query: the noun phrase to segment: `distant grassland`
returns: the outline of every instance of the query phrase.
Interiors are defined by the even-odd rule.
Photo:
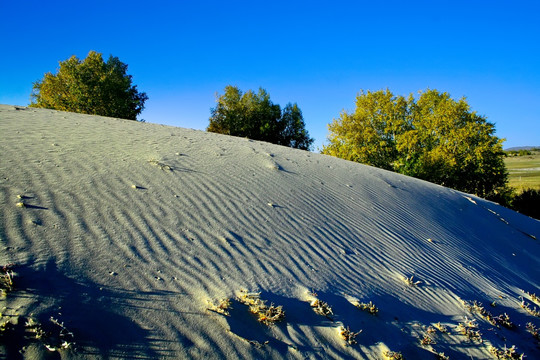
[[[509,186],[516,188],[520,192],[524,189],[531,188],[540,190],[540,151],[532,151],[532,155],[512,156],[506,157],[504,161],[509,172]]]

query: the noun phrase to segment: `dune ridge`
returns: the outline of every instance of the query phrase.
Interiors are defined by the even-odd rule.
[[[537,340],[524,328],[529,321],[540,327],[540,320],[521,308],[521,297],[534,304],[524,291],[539,294],[540,222],[474,196],[387,171],[322,155],[240,138],[147,123],[39,109],[0,105],[0,247],[0,264],[16,264],[16,289],[1,300],[2,306],[24,318],[32,316],[45,323],[50,316],[59,317],[74,334],[75,346],[58,352],[65,358],[307,358],[382,359],[385,351],[401,352],[405,359],[430,359],[442,351],[452,359],[491,359],[490,347],[515,346],[530,358],[540,357]],[[285,320],[270,327],[260,323],[237,299],[241,290],[257,293],[270,304],[283,305]],[[507,313],[515,326],[512,330],[495,326],[467,310],[462,301],[481,301],[493,314]],[[50,352],[38,341],[21,340],[21,344],[0,347],[1,354],[8,358],[24,345],[21,358],[44,358]],[[472,341],[455,330],[466,319],[476,318],[484,342]],[[309,307],[315,292],[335,313],[329,318],[318,315]],[[230,297],[233,306],[228,317],[210,310],[208,302]],[[435,344],[420,344],[431,325],[439,322],[448,326],[449,334],[429,332]],[[357,344],[347,345],[338,333],[342,325],[357,333]],[[380,310],[375,316],[354,307],[356,301],[375,303]],[[413,277],[420,284],[408,287],[404,279]]]

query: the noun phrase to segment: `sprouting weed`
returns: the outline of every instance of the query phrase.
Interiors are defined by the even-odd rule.
[[[357,343],[356,339],[355,341],[356,336],[362,332],[362,330],[359,330],[361,331],[355,333],[355,332],[350,331],[349,327],[346,328],[342,326],[339,329],[339,333],[341,337],[345,340],[348,345],[353,345]]]
[[[522,298],[522,300],[521,307],[525,310],[530,314],[537,317],[540,317],[540,311],[538,311],[536,307],[532,308],[530,307],[531,305],[532,304],[528,303]]]
[[[25,324],[25,328],[31,333],[33,333],[35,338],[37,339],[41,339],[47,336],[48,335],[42,327],[40,323],[36,321],[32,318],[28,318]]]
[[[14,265],[12,264],[8,264],[3,266],[0,268],[0,292],[5,294],[6,293],[13,290],[14,284],[14,273],[12,269]]]
[[[316,298],[310,304],[311,308],[315,311],[314,312],[318,314],[326,317],[331,320],[331,316],[333,315],[333,312],[330,305],[327,303],[320,300]]]
[[[230,316],[229,310],[232,309],[232,303],[230,299],[226,298],[215,301],[212,301],[208,300],[209,306],[208,310],[213,311],[217,313],[222,314],[226,316]]]
[[[404,359],[403,355],[399,352],[396,352],[388,350],[387,352],[386,350],[383,354],[386,359],[393,360],[404,360]]]
[[[52,317],[49,320],[54,324],[60,328],[57,341],[51,341],[43,344],[51,351],[62,349],[67,349],[73,345],[74,334],[65,327],[63,322],[60,322]]]
[[[435,324],[434,323],[434,327],[438,329],[439,331],[443,333],[447,333],[448,332],[447,327],[439,322]]]
[[[448,360],[451,358],[443,353],[445,352],[440,352],[436,354],[435,353],[436,359],[441,360]]]
[[[498,316],[494,316],[488,311],[484,307],[481,302],[474,301],[470,303],[466,301],[463,301],[464,306],[469,312],[478,314],[492,325],[497,326],[501,325],[508,328],[512,328],[514,326],[509,317],[506,313],[502,314]]]
[[[513,328],[514,326],[515,325],[511,322],[509,317],[507,313],[504,313],[500,315],[493,318],[497,324],[499,324],[507,328]]]
[[[534,338],[540,341],[540,337],[539,330],[532,322],[530,322],[526,324],[526,328],[528,332],[532,334]]]
[[[6,315],[2,313],[0,313],[0,335],[6,331],[13,330],[15,325],[17,325],[17,317],[15,316]]]
[[[258,349],[260,349],[269,344],[269,341],[266,341],[262,343],[259,342],[254,340],[247,340],[249,344],[257,348]]]
[[[413,287],[417,286],[423,282],[419,281],[414,281],[414,276],[413,274],[410,278],[404,277],[403,279],[406,284],[411,287]]]
[[[40,323],[31,318],[26,320],[25,327],[35,338],[40,340],[49,351],[56,351],[69,348],[73,345],[74,334],[65,327],[63,322],[62,322],[52,317],[48,320],[56,327],[51,331],[45,331]]]
[[[270,306],[266,307],[263,311],[258,313],[259,317],[258,316],[258,321],[268,326],[280,321],[284,319],[285,315],[285,313],[282,307],[283,306],[274,306],[272,303]]]
[[[434,340],[428,335],[425,335],[421,340],[420,342],[422,346],[426,346],[429,345],[434,344]]]
[[[471,303],[468,302],[464,300],[462,300],[464,306],[469,312],[473,313],[477,313],[482,314],[486,311],[483,306],[482,303],[478,302],[475,300]]]
[[[482,338],[481,337],[481,333],[477,330],[477,325],[474,320],[470,320],[466,319],[464,323],[459,323],[457,327],[456,328],[457,331],[468,338],[469,340],[473,341],[477,341],[481,343],[483,342]]]
[[[280,321],[284,319],[285,313],[282,306],[267,305],[265,300],[260,299],[260,293],[248,293],[246,290],[242,290],[238,300],[245,305],[249,306],[249,311],[258,316],[257,320],[262,323],[268,326]]]
[[[465,318],[465,320],[464,325],[469,328],[474,328],[472,329],[478,328],[478,326],[475,319],[471,319]]]
[[[369,303],[358,302],[354,304],[355,306],[361,310],[366,311],[370,314],[372,315],[376,315],[378,313],[379,309],[370,301]]]
[[[503,349],[500,349],[496,347],[492,346],[489,347],[490,352],[498,358],[496,359],[505,359],[503,360],[512,359],[517,359],[521,360],[525,358],[525,356],[526,355],[517,353],[517,349],[514,345],[510,348],[506,348],[506,344]]]
[[[540,297],[535,294],[536,293],[532,293],[525,291],[524,291],[531,299],[534,302],[540,305]]]

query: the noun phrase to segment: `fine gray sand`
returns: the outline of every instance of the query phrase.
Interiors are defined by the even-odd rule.
[[[452,359],[495,359],[493,347],[508,353],[513,345],[529,359],[540,359],[538,341],[532,334],[540,325],[538,297],[540,293],[540,222],[479,198],[427,182],[332,157],[245,139],[167,126],[48,110],[0,105],[0,266],[12,264],[4,275],[13,272],[13,288],[1,297],[0,358],[154,359],[158,358],[233,359],[380,359],[401,353],[404,359],[435,359],[440,352]],[[243,302],[256,302],[256,293],[267,305],[281,306],[286,316],[272,325],[267,318],[251,313]],[[330,306],[333,314],[318,315],[311,306],[317,300]],[[349,345],[342,336],[341,326],[359,335]],[[354,305],[371,302],[379,309],[375,315]]]

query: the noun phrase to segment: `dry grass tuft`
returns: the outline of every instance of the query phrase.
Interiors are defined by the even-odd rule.
[[[535,293],[531,293],[526,291],[524,292],[530,297],[532,301],[540,305],[540,297],[538,297]]]
[[[377,314],[379,310],[371,301],[368,303],[358,302],[354,304],[355,306],[361,310],[365,311],[372,315],[377,315]]]
[[[514,346],[510,347],[512,348],[507,348],[505,344],[504,349],[500,349],[493,346],[490,346],[490,352],[494,355],[495,355],[497,359],[502,359],[506,360],[515,359],[519,359],[521,360],[525,358],[525,356],[526,355],[517,353],[517,348]]]
[[[476,341],[480,343],[484,342],[483,341],[481,337],[481,333],[477,329],[478,327],[475,321],[476,320],[470,320],[466,319],[464,323],[459,323],[456,329],[459,333],[465,336],[471,341]]]
[[[436,359],[441,360],[448,360],[451,358],[443,353],[445,352],[440,352],[435,354],[436,358]]]
[[[316,298],[312,301],[311,301],[310,305],[314,312],[318,314],[326,317],[331,320],[332,320],[333,311],[332,310],[331,306],[327,303],[320,300]]]
[[[418,286],[418,285],[422,283],[422,281],[414,281],[414,276],[413,274],[410,278],[404,277],[403,279],[407,286],[412,287]]]
[[[6,294],[14,289],[14,273],[12,269],[14,265],[12,264],[8,264],[3,266],[2,266],[0,270],[0,291],[2,294]]]
[[[229,310],[232,309],[232,303],[230,299],[228,298],[223,298],[225,299],[220,299],[216,301],[214,301],[208,300],[209,307],[206,309],[223,315],[228,316],[230,315]]]
[[[498,327],[501,325],[508,328],[513,328],[514,324],[510,320],[509,316],[505,313],[497,316],[493,316],[490,312],[485,309],[481,302],[474,301],[470,303],[466,301],[463,301],[464,306],[469,312],[478,314],[487,321],[494,326]]]
[[[533,323],[530,322],[526,324],[526,328],[528,332],[532,334],[532,335],[536,340],[540,341],[540,337],[539,330]]]
[[[339,329],[339,333],[341,338],[344,339],[347,345],[353,345],[357,343],[356,339],[355,341],[356,336],[362,332],[362,330],[359,331],[355,333],[355,332],[350,331],[349,327],[345,328],[346,327],[342,326]]]
[[[48,320],[55,326],[50,331],[46,331],[40,323],[31,318],[27,319],[25,326],[28,332],[32,333],[34,338],[40,340],[47,349],[52,352],[70,348],[74,345],[74,334],[65,327],[63,322],[62,322],[52,317]]]
[[[444,333],[448,333],[448,331],[447,327],[439,322],[433,325],[433,326],[441,332]]]
[[[427,346],[435,343],[433,339],[428,335],[425,335],[421,340],[420,342],[422,346]]]
[[[527,302],[522,298],[521,307],[525,310],[530,314],[536,317],[540,317],[540,311],[538,311],[536,307],[532,308],[531,307],[530,308],[531,304]]]
[[[393,360],[404,360],[404,359],[403,355],[399,352],[389,351],[390,350],[386,351],[383,354],[386,359]]]
[[[285,318],[285,313],[282,306],[267,305],[265,300],[260,299],[260,293],[250,293],[245,290],[242,290],[238,300],[245,305],[249,306],[249,311],[257,316],[257,320],[265,325],[269,326],[281,321]]]

